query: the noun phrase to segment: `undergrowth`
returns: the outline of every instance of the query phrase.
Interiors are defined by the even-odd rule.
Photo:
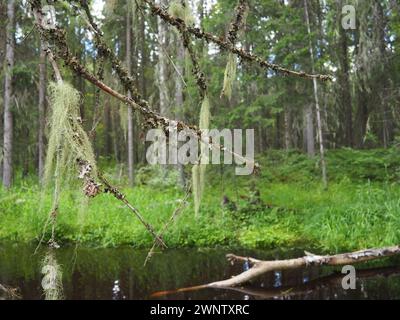
[[[288,153],[272,151],[258,159],[263,169],[257,177],[235,177],[232,168],[212,166],[207,170],[207,183],[198,218],[194,216],[192,200],[165,234],[164,239],[169,247],[201,247],[234,246],[250,248],[273,248],[298,247],[326,252],[334,252],[400,244],[400,206],[399,171],[396,165],[400,160],[396,149],[382,150],[354,151],[348,149],[328,152],[330,185],[328,191],[323,190],[319,175],[318,161],[294,151]],[[102,194],[90,200],[83,220],[79,218],[79,198],[74,190],[66,190],[61,196],[63,205],[60,209],[56,237],[59,244],[78,243],[90,246],[110,247],[124,245],[139,247],[150,247],[153,239],[131,213],[110,195]],[[33,178],[19,181],[10,192],[0,189],[0,240],[37,243],[47,216],[46,208],[51,207],[51,196],[44,197],[40,205],[40,191]],[[161,177],[159,169],[142,168],[140,172],[137,187],[123,189],[127,197],[156,229],[160,229],[184,195],[182,190],[176,185],[177,175],[173,170]],[[118,169],[108,170],[108,177],[120,186],[124,183],[116,180]]]

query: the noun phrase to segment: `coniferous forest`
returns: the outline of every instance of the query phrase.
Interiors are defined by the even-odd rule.
[[[400,299],[400,138],[400,2],[394,0],[0,0],[0,299],[243,299]],[[341,267],[355,265],[356,282],[345,289]]]

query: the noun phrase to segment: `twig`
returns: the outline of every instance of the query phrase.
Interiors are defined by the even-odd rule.
[[[126,196],[115,187],[111,185],[103,175],[99,174],[98,175],[99,180],[103,183],[106,188],[105,187],[105,192],[109,192],[117,199],[125,204],[135,215],[139,220],[145,227],[154,238],[158,245],[163,246],[161,247],[167,248],[166,244],[165,243],[162,239],[160,235],[157,235],[153,228],[150,224],[146,222],[140,213],[139,210],[132,206],[126,198]]]
[[[170,225],[171,224],[175,221],[177,217],[187,205],[187,201],[190,195],[191,189],[190,185],[187,189],[185,196],[182,200],[181,204],[177,207],[174,210],[170,218],[165,224],[158,234],[162,238],[164,234]],[[154,253],[154,251],[157,245],[157,242],[154,242],[152,247],[148,253],[145,260],[144,265],[145,266],[149,260],[150,260]]]

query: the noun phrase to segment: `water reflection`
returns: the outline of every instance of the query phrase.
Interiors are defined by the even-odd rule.
[[[114,281],[114,285],[112,289],[112,300],[125,300],[126,298],[121,289],[120,286],[119,280],[115,280],[117,281]]]
[[[251,256],[270,260],[300,256],[302,252],[286,252],[254,251],[231,249],[203,250],[192,249],[168,250],[153,257],[145,268],[143,263],[148,251],[129,248],[105,249],[83,248],[63,247],[54,251],[44,249],[36,255],[32,254],[35,248],[30,246],[0,245],[0,283],[13,288],[18,288],[22,299],[64,298],[69,299],[149,299],[152,293],[197,285],[228,278],[244,271],[245,265],[230,265],[226,260],[225,255],[232,252],[244,256]],[[253,282],[242,291],[209,289],[189,292],[179,292],[159,298],[164,299],[341,299],[400,299],[400,275],[395,268],[380,270],[375,269],[390,266],[400,266],[400,258],[393,258],[362,265],[357,268],[357,289],[346,292],[341,288],[341,281],[337,281],[335,277],[341,277],[340,268],[315,268],[272,272]],[[373,272],[360,270],[374,268]],[[4,296],[0,289],[0,298]]]
[[[41,273],[44,275],[41,281],[41,285],[45,296],[45,300],[62,300],[64,296],[63,296],[62,273],[61,266],[57,262],[56,256],[55,249],[49,248],[45,254],[42,263]]]

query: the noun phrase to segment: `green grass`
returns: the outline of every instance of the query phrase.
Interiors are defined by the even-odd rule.
[[[400,160],[396,149],[363,151],[354,151],[345,149],[328,153],[330,185],[328,190],[322,190],[317,159],[310,159],[296,152],[271,152],[259,158],[263,169],[257,177],[235,177],[231,168],[225,168],[222,179],[219,167],[210,167],[208,174],[208,184],[199,217],[195,219],[192,200],[163,238],[169,247],[200,247],[233,246],[252,248],[288,248],[296,247],[323,252],[332,252],[400,244],[400,189],[397,182],[399,172],[395,161]],[[76,190],[63,192],[57,227],[57,241],[62,244],[79,242],[85,245],[107,247],[123,245],[146,248],[152,244],[152,238],[132,214],[110,195],[102,194],[89,201],[89,205],[80,209],[81,198],[79,194],[80,188]],[[51,204],[51,195],[40,196],[40,190],[33,180],[18,181],[13,189],[7,192],[0,189],[0,239],[19,242],[38,242]],[[134,188],[123,188],[130,202],[137,207],[152,225],[159,229],[169,217],[183,195],[182,191],[172,186],[176,180],[176,175],[162,176],[159,171],[146,168],[137,173],[142,184]],[[221,206],[221,199],[224,194],[236,203],[236,211]],[[254,184],[259,189],[264,205],[250,203],[255,199],[252,193]],[[46,239],[51,231],[47,230]]]

